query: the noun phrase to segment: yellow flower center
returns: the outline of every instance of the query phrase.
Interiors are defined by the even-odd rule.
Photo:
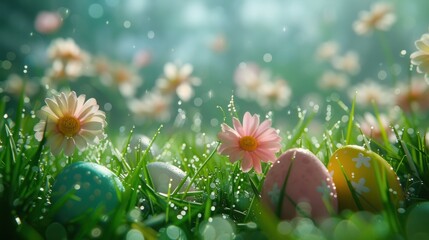
[[[77,134],[80,130],[81,126],[79,120],[73,116],[66,115],[59,119],[57,125],[59,131],[64,135],[68,137],[71,137]]]
[[[239,144],[240,148],[246,151],[254,151],[258,147],[258,143],[256,139],[252,136],[245,136],[239,139]]]

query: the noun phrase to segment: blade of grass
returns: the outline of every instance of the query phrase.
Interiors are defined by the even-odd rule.
[[[348,187],[351,193],[353,199],[358,209],[358,210],[362,211],[363,209],[362,205],[359,198],[358,194],[355,190],[348,177],[344,169],[344,167],[341,163],[338,158],[335,158],[339,165],[343,175],[346,181]]]
[[[15,137],[16,138],[15,140],[16,142],[19,136],[19,132],[21,129],[21,123],[24,106],[25,90],[26,81],[22,81],[24,82],[22,88],[19,99],[18,104],[16,110],[15,122],[13,134]]]
[[[349,115],[346,138],[346,145],[349,145],[351,142],[352,131],[354,120],[355,106],[356,98],[356,94],[355,94],[353,99],[351,109],[349,113]]]
[[[385,127],[382,122],[381,119],[379,111],[377,106],[375,102],[373,101],[372,100],[372,104],[374,111],[374,112],[379,128],[385,146],[390,150],[390,145],[391,145],[386,132]]]
[[[294,127],[294,131],[292,136],[288,142],[285,147],[285,149],[289,149],[295,144],[305,131],[304,131],[306,127],[310,124],[316,113],[314,112],[313,111],[307,119],[305,117],[305,113],[304,115],[299,121],[297,125]]]
[[[213,156],[214,154],[217,150],[220,144],[218,141],[216,146],[205,160],[198,169],[195,173],[193,177],[191,179],[189,184],[186,188],[185,191],[185,195],[181,198],[184,199],[184,197],[189,190],[196,178],[208,162]]]

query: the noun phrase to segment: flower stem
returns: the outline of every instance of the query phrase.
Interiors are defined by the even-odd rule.
[[[397,78],[394,69],[394,59],[390,45],[385,36],[383,32],[377,31],[376,34],[377,36],[384,53],[384,56],[386,60],[388,67],[388,71],[390,75],[394,85],[396,85],[397,81]]]

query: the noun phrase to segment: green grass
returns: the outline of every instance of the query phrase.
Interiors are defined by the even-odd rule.
[[[260,203],[260,193],[263,182],[270,165],[263,163],[263,174],[258,176],[252,171],[248,173],[241,172],[238,164],[231,164],[227,157],[217,154],[219,143],[215,134],[204,133],[204,126],[199,133],[177,129],[165,129],[162,125],[154,132],[150,146],[137,145],[133,149],[128,148],[135,131],[131,125],[123,144],[118,144],[119,133],[110,135],[100,143],[70,157],[62,155],[53,157],[44,141],[35,141],[33,127],[38,121],[31,113],[31,107],[24,104],[22,95],[17,114],[13,117],[5,117],[0,120],[0,184],[1,222],[5,230],[2,234],[11,238],[38,239],[56,239],[62,236],[80,239],[140,239],[140,235],[147,239],[199,239],[213,235],[234,237],[240,239],[386,239],[406,237],[405,226],[407,211],[413,205],[429,198],[429,153],[424,136],[426,130],[417,124],[418,118],[404,114],[400,123],[394,129],[397,141],[392,143],[387,140],[386,132],[382,132],[383,138],[380,142],[364,137],[359,140],[358,136],[362,134],[355,120],[356,111],[354,101],[350,109],[342,102],[338,102],[339,110],[348,116],[348,121],[333,119],[325,123],[323,135],[317,137],[308,131],[308,126],[319,113],[299,111],[298,122],[290,129],[281,129],[283,151],[293,147],[309,148],[326,165],[334,151],[341,146],[348,144],[362,145],[379,154],[390,163],[399,177],[407,197],[402,210],[391,205],[388,192],[382,192],[384,211],[377,213],[344,211],[340,213],[334,213],[326,221],[316,222],[309,218],[301,217],[288,221],[277,218],[279,212],[272,212]],[[50,203],[51,188],[58,173],[67,165],[79,161],[95,162],[107,167],[121,179],[125,189],[115,210],[107,216],[98,208],[84,218],[62,224],[55,221],[55,213],[62,203],[55,205]],[[155,161],[167,161],[185,171],[191,183],[184,192],[169,190],[167,194],[159,193],[155,190],[146,165]],[[232,99],[228,107],[231,116],[240,118]],[[388,188],[383,175],[377,175],[380,187]],[[6,116],[8,108],[3,102],[0,106],[0,116]],[[150,150],[155,144],[161,151],[154,157]],[[134,165],[126,160],[132,156],[137,160]],[[380,124],[378,108],[374,107],[375,114]],[[198,191],[189,191],[192,183]],[[281,199],[289,197],[282,191]],[[185,179],[178,185],[184,185]]]

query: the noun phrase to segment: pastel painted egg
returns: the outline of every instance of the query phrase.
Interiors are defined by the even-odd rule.
[[[168,163],[162,162],[153,162],[147,164],[147,168],[153,184],[155,190],[161,193],[167,194],[169,186],[171,180],[171,187],[170,192],[172,193],[186,176],[186,173],[179,168],[175,166]],[[188,178],[181,187],[180,192],[184,191],[190,183],[190,179]],[[195,189],[192,185],[189,191],[194,191]]]
[[[429,218],[429,202],[421,202],[423,203],[418,203],[413,207],[411,209],[407,217],[406,226],[406,233],[407,239],[412,240],[429,239],[429,230],[428,226],[427,221]]]
[[[142,151],[145,151],[150,145],[150,149],[149,152],[152,156],[156,156],[158,155],[160,151],[158,146],[154,143],[153,142],[151,146],[150,144],[152,140],[152,139],[142,134],[136,134],[132,136],[130,143],[130,148],[137,148],[139,144]]]
[[[137,166],[138,162],[137,155],[137,150],[141,150],[141,158],[146,149],[150,147],[147,157],[152,158],[158,156],[160,151],[158,146],[154,143],[150,144],[152,140],[148,137],[144,135],[140,134],[134,134],[131,139],[129,143],[129,146],[126,157],[127,162],[133,167]]]
[[[379,211],[383,209],[383,198],[385,198],[385,202],[391,202],[397,207],[399,207],[400,202],[404,200],[404,194],[397,176],[390,165],[382,157],[375,153],[367,150],[362,147],[353,145],[349,145],[338,149],[331,157],[328,165],[328,169],[336,185],[340,210],[348,209],[355,210],[365,210],[375,212]],[[390,194],[385,194],[381,195],[390,191]]]
[[[52,188],[52,193],[51,197],[52,205],[60,204],[58,211],[56,211],[55,216],[58,221],[65,223],[101,208],[106,215],[113,210],[119,203],[124,188],[119,178],[107,168],[98,164],[89,162],[76,162],[64,168],[57,176]]]
[[[323,219],[330,216],[331,213],[337,212],[337,207],[336,190],[327,169],[319,159],[312,153],[305,149],[295,148],[287,151],[280,156],[267,173],[265,181],[262,188],[262,202],[272,210],[282,219],[291,219],[300,215],[311,217],[316,220]]]

